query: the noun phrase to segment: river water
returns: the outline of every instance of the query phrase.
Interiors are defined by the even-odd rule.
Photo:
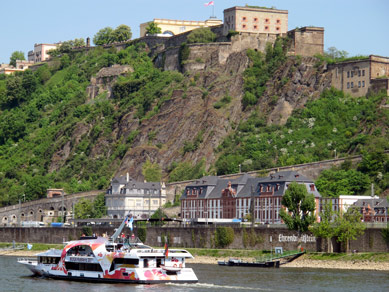
[[[187,265],[193,268],[200,281],[196,284],[168,284],[148,285],[85,283],[32,277],[29,270],[16,262],[17,257],[0,257],[0,291],[14,292],[18,291],[39,292],[64,292],[68,291],[75,292],[81,291],[104,292],[143,291],[158,292],[173,291],[178,292],[221,291],[225,292],[234,291],[307,291],[364,291],[389,291],[389,272],[342,270],[288,268],[272,269],[241,267],[226,267],[214,265],[196,264]]]

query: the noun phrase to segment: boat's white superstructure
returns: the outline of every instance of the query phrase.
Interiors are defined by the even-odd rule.
[[[101,237],[96,238],[80,238],[80,240],[72,241],[67,244],[62,251],[52,249],[37,255],[37,260],[25,259],[19,259],[18,262],[25,265],[35,274],[55,278],[77,280],[115,282],[142,283],[179,282],[197,282],[198,280],[192,269],[185,266],[185,259],[189,258],[193,258],[189,252],[183,249],[154,249],[141,243],[141,242],[133,240],[124,243]]]

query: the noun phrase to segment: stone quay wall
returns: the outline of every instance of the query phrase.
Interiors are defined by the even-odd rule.
[[[253,232],[250,227],[232,227],[234,230],[234,240],[228,248],[235,249],[244,249],[270,250],[276,247],[281,247],[285,250],[296,250],[299,241],[301,243],[301,247],[308,251],[316,252],[326,251],[326,241],[315,237],[309,233],[304,234],[299,238],[296,231],[291,231],[283,226],[277,227],[272,227],[263,226],[253,228]],[[146,233],[146,244],[156,247],[162,247],[167,239],[169,243],[169,247],[202,248],[214,248],[216,226],[211,225],[197,226],[188,226],[182,227],[148,227]],[[65,241],[74,240],[80,237],[84,232],[82,227],[72,228],[60,228],[56,227],[34,228],[0,227],[0,242],[10,242],[14,241],[20,243],[51,243],[60,244]],[[368,228],[363,235],[356,240],[350,242],[350,250],[358,250],[358,252],[389,252],[389,245],[383,240],[380,228]],[[97,234],[107,233],[110,236],[113,232],[112,228],[104,227],[93,227],[92,231]],[[333,239],[334,251],[342,251],[341,245]],[[249,239],[254,234],[256,241],[256,245],[249,245]],[[130,229],[124,229],[125,234],[130,234]],[[137,228],[134,228],[134,233],[137,234]]]

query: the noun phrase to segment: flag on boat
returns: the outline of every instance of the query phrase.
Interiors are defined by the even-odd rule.
[[[28,243],[27,244],[27,249],[30,250],[32,249],[33,245]]]
[[[128,220],[127,218],[127,224],[128,228],[130,228],[132,232],[133,228],[133,217],[132,217]]]
[[[214,5],[214,1],[210,1],[210,2],[204,4],[204,6],[208,7],[209,6],[213,6]]]
[[[168,256],[168,245],[169,244],[165,243],[165,252],[164,253],[166,259]]]

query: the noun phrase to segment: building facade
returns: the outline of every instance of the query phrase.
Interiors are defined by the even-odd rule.
[[[155,19],[152,21],[140,24],[140,37],[144,37],[147,33],[146,29],[151,22],[156,23],[162,32],[159,36],[168,36],[166,37],[172,36],[190,31],[198,28],[205,27],[210,27],[215,26],[222,25],[222,21],[215,18],[211,18],[205,21],[195,21],[181,20],[159,19]]]
[[[324,27],[314,27],[310,26],[308,27],[304,27],[298,28],[288,31],[287,35],[291,40],[291,44],[289,53],[296,55],[307,56],[314,56],[318,54],[323,55],[324,51]]]
[[[332,86],[353,96],[364,96],[372,91],[375,92],[385,90],[389,96],[389,58],[371,55],[367,58],[356,60],[351,60],[329,65],[328,68],[332,73]]]
[[[50,57],[47,52],[53,49],[56,49],[59,44],[35,44],[34,46],[34,50],[28,52],[28,61],[30,61],[35,62],[35,63],[44,61],[50,58]]]
[[[0,67],[0,74],[4,74],[8,75],[13,73],[16,72],[21,72],[27,69],[28,69],[28,67],[34,64],[34,62],[23,60],[16,60],[16,67],[14,67],[8,64],[1,64]]]
[[[287,171],[273,174],[266,178],[255,178],[245,174],[239,178],[231,181],[212,176],[208,177],[204,177],[187,186],[181,198],[181,216],[185,219],[225,219],[244,218],[249,214],[254,214],[254,221],[259,223],[268,224],[277,224],[282,223],[279,213],[282,207],[282,198],[290,183],[295,182],[306,185],[308,193],[314,194],[317,211],[319,208],[319,203],[320,195],[315,186],[313,181],[293,171]]]
[[[148,218],[159,208],[166,203],[166,189],[164,183],[154,182],[138,182],[133,179],[128,174],[125,176],[121,176],[113,178],[110,186],[106,193],[105,198],[107,209],[107,215],[111,218],[117,219],[124,218],[127,214],[131,213],[134,218]]]
[[[281,10],[266,8],[262,8],[251,6],[239,7],[241,6],[236,6],[224,10],[224,22],[223,31],[224,35],[228,35],[229,31],[233,31],[259,34],[267,34],[286,35],[288,28],[288,10]]]

